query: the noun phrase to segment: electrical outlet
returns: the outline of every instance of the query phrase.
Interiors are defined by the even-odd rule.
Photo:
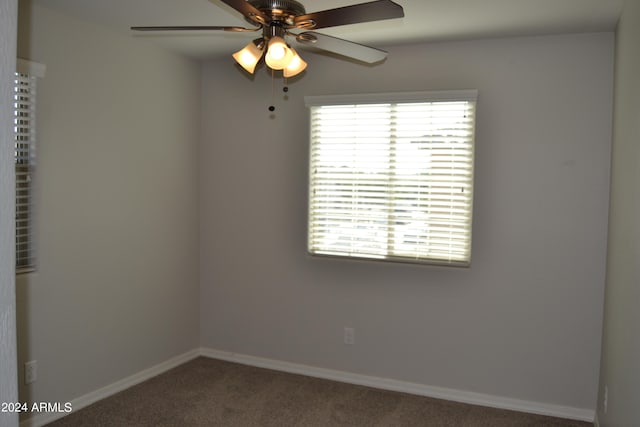
[[[37,379],[37,362],[38,361],[34,360],[32,361],[26,362],[24,366],[24,376],[25,384],[30,384],[36,381]]]
[[[608,404],[608,386],[605,385],[604,389],[603,400],[603,410],[604,414],[607,414]]]
[[[354,328],[349,327],[345,327],[344,330],[344,343],[349,345],[353,345],[354,344],[355,336],[355,332]]]

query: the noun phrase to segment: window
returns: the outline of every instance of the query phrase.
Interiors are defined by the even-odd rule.
[[[14,144],[16,183],[15,191],[16,197],[15,209],[16,225],[16,273],[34,270],[35,266],[33,231],[33,178],[35,170],[35,140],[36,90],[36,78],[44,76],[44,66],[28,61],[18,60],[14,88]]]
[[[476,91],[433,92],[305,97],[305,101],[310,110],[310,173],[308,249],[311,254],[320,255],[464,266],[470,265],[472,224],[474,140]]]

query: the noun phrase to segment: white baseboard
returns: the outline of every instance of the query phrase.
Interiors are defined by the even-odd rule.
[[[476,405],[570,419],[590,422],[594,422],[595,416],[595,410],[570,407],[516,399],[426,385],[334,370],[263,358],[206,348],[202,348],[199,352],[202,356],[258,367],[342,382],[386,390],[394,391]]]
[[[78,410],[165,372],[182,364],[201,356],[269,369],[375,388],[489,407],[591,422],[597,426],[596,414],[594,410],[569,407],[515,399],[420,384],[304,365],[206,348],[192,350],[92,392],[74,399],[70,402],[74,411]],[[45,413],[38,414],[20,422],[20,427],[40,427],[63,417],[67,413]]]
[[[200,356],[200,349],[195,349],[188,352],[170,359],[111,384],[97,390],[74,399],[70,402],[74,412],[94,403],[149,379],[196,358]],[[68,415],[67,413],[42,413],[31,417],[20,422],[20,427],[40,427]]]

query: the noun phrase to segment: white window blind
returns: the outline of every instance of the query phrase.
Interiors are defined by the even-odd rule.
[[[35,149],[36,133],[35,129],[36,107],[36,95],[37,77],[44,77],[44,65],[18,60],[18,70],[15,75],[13,103],[14,109],[14,150],[16,181],[15,193],[16,197],[15,209],[16,225],[16,272],[23,272],[35,269],[35,258],[33,228],[33,213],[34,209],[33,190],[33,178],[35,171]]]
[[[306,97],[305,101],[310,110],[310,176],[308,249],[311,254],[465,266],[470,264],[471,254],[474,142],[476,91],[408,93]]]

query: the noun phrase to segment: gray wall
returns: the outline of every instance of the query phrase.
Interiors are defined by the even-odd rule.
[[[291,83],[286,101],[277,80],[274,102],[269,74],[262,68],[252,80],[241,73],[229,59],[210,61],[204,67],[202,94],[203,134],[201,150],[201,344],[213,349],[397,380],[594,411],[597,397],[606,252],[613,78],[613,33],[490,40],[393,47],[386,63],[371,68],[300,50],[310,64],[306,76]],[[392,91],[464,89],[479,89],[476,160],[473,257],[470,270],[311,258],[305,255],[308,117],[302,98],[306,95]],[[343,326],[355,327],[356,345],[346,347],[342,341]],[[277,109],[273,116],[266,109],[273,101]]]
[[[18,277],[18,327],[20,367],[26,360],[37,359],[39,379],[32,385],[21,389],[22,400],[66,402],[198,347],[198,199],[197,160],[200,72],[198,64],[158,49],[147,42],[60,15],[20,1],[19,56],[47,65],[47,76],[39,82],[37,198],[38,272]]]
[[[640,1],[628,0],[625,4],[617,34],[616,57],[616,77],[614,135],[612,157],[611,207],[609,226],[609,246],[603,346],[598,417],[602,427],[627,427],[640,425],[640,330],[640,139],[640,49]],[[605,387],[608,391],[608,402],[606,414],[604,407]]]
[[[14,203],[14,194],[15,176],[13,156],[12,110],[13,77],[15,70],[17,15],[17,0],[0,0],[0,379],[0,402],[15,402],[17,398],[17,383],[16,328],[14,231],[15,227]],[[0,427],[17,426],[18,419],[17,414],[2,412],[0,416]]]
[[[292,82],[286,101],[278,86],[273,100],[271,81],[264,69],[253,79],[246,78],[228,59],[206,62],[202,68],[139,41],[38,8],[21,16],[19,55],[48,65],[46,78],[40,83],[38,199],[39,273],[19,277],[19,361],[38,359],[40,380],[21,391],[21,397],[39,401],[64,401],[83,395],[197,346],[428,385],[593,411],[596,403],[605,271],[613,74],[613,35],[601,34],[507,39],[392,47],[388,62],[371,68],[300,50],[311,66],[305,76]],[[317,259],[305,256],[308,120],[302,96],[322,94],[479,88],[473,262],[470,270]],[[357,344],[348,347],[342,344],[342,327],[355,327]],[[273,101],[278,108],[273,116],[266,109]]]

